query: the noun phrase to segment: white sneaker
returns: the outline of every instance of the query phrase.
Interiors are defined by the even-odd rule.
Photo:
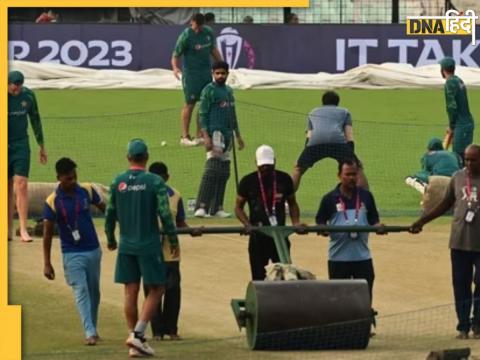
[[[180,140],[180,145],[184,146],[189,147],[197,146],[198,145],[195,141],[190,139],[191,138],[185,137],[181,137]]]
[[[426,189],[426,184],[421,181],[409,176],[405,179],[405,183],[418,191],[422,194],[424,194]]]
[[[405,183],[408,185],[413,187],[415,182],[415,179],[413,177],[409,176],[408,175],[405,179]]]
[[[196,146],[204,144],[205,142],[203,138],[204,137],[197,137],[192,140],[195,144]]]
[[[147,355],[143,354],[134,348],[133,347],[129,349],[128,357],[129,356],[131,358],[138,358],[147,357]]]
[[[195,211],[194,215],[195,217],[199,217],[201,218],[206,217],[207,214],[206,213],[205,209],[201,208],[199,208]]]
[[[126,341],[126,345],[130,347],[131,348],[133,348],[139,352],[144,355],[153,356],[155,352],[154,349],[149,346],[145,339],[146,338],[139,338],[135,337],[135,335],[132,331]]]
[[[213,216],[221,218],[227,218],[231,217],[231,213],[229,213],[223,210],[220,210],[216,212]]]
[[[426,188],[424,184],[420,182],[416,182],[416,185],[415,183],[414,188],[422,194],[422,195],[425,194]]]

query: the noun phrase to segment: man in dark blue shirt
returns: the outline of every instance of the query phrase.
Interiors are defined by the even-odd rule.
[[[54,224],[58,225],[66,282],[73,288],[77,308],[81,318],[85,333],[85,345],[95,345],[98,339],[97,324],[100,295],[100,272],[101,250],[90,211],[90,204],[96,205],[103,213],[106,207],[99,193],[92,184],[77,184],[76,164],[70,158],[62,158],[56,162],[57,177],[59,184],[57,188],[46,200],[43,211],[44,225],[43,251],[44,255],[44,274],[47,279],[55,280],[55,272],[51,262],[51,248]]]
[[[324,196],[316,216],[316,223],[320,225],[359,226],[379,226],[378,233],[382,233],[379,217],[373,196],[369,191],[357,186],[359,167],[355,161],[351,160],[340,164],[338,175],[340,179],[340,183],[335,189]],[[368,232],[351,232],[349,233],[330,233],[328,269],[330,279],[347,279],[352,278],[365,279],[368,283],[371,300],[374,278],[374,271],[368,241]]]

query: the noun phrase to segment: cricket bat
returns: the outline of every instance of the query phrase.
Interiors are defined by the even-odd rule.
[[[448,150],[449,146],[450,147],[452,140],[452,132],[446,132],[443,142],[443,146],[444,150]]]

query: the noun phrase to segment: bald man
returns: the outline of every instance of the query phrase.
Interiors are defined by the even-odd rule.
[[[424,225],[447,212],[452,206],[454,212],[453,216],[449,246],[451,253],[451,260],[455,305],[458,322],[457,327],[458,332],[457,339],[468,339],[470,330],[473,330],[473,338],[480,339],[480,204],[478,194],[480,186],[480,145],[472,144],[465,149],[465,168],[455,173],[452,177],[442,202],[429,212],[425,214],[411,226],[410,232],[419,233]],[[474,284],[474,290],[472,294],[472,280]],[[473,316],[471,319],[472,303],[473,305]]]

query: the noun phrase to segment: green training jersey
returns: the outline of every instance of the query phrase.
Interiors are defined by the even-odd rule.
[[[176,44],[173,54],[175,57],[179,57],[183,55],[183,71],[184,75],[205,75],[207,78],[211,76],[211,61],[210,59],[212,50],[216,47],[214,34],[209,26],[203,26],[200,32],[196,33],[193,29],[189,27],[182,32],[178,38]]]
[[[166,185],[160,177],[140,169],[131,169],[115,177],[110,187],[110,196],[106,212],[105,229],[108,245],[116,244],[115,233],[115,223],[119,221],[120,233],[119,252],[136,255],[143,255],[161,251],[161,243],[157,216],[160,217],[163,227],[172,245],[178,245],[178,240],[172,216],[170,211]]]
[[[444,87],[445,91],[446,107],[449,119],[449,127],[453,130],[456,126],[471,125],[474,121],[469,109],[466,87],[463,81],[458,76],[454,75],[447,79]]]
[[[27,128],[28,124],[27,115],[30,119],[30,122],[37,142],[39,145],[43,145],[44,141],[41,120],[35,95],[33,91],[23,86],[21,92],[18,96],[14,96],[8,93],[8,145],[19,140],[23,140],[28,138],[28,133]]]
[[[212,82],[206,86],[202,91],[200,99],[200,107],[199,112],[201,128],[202,130],[206,130],[210,136],[217,130],[222,132],[227,146],[233,135],[233,130],[239,136],[239,131],[235,107],[235,101],[232,88],[226,84],[220,85],[215,82]]]
[[[424,155],[421,160],[422,166],[422,170],[426,171],[431,175],[438,175],[451,177],[456,171],[460,170],[460,160],[456,153],[444,150],[440,150],[438,151],[431,151]]]

